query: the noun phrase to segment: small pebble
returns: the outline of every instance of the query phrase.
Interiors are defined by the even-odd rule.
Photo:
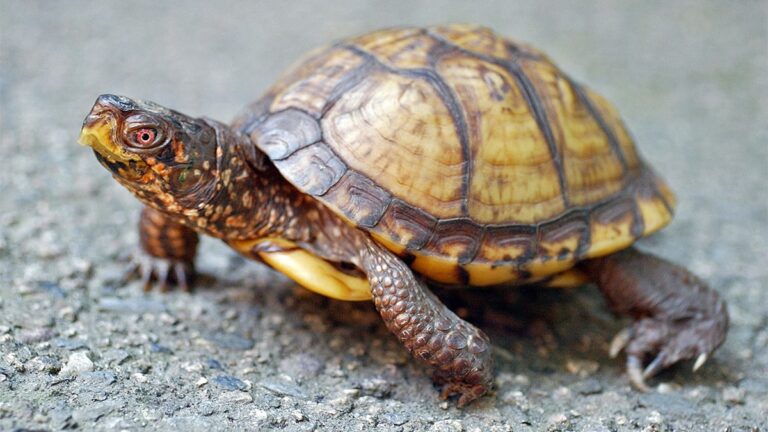
[[[443,420],[435,422],[430,428],[429,431],[432,432],[462,432],[464,429],[461,422],[458,420]]]
[[[217,400],[222,403],[234,403],[247,404],[253,402],[253,397],[248,393],[240,391],[230,391],[222,393]]]
[[[207,365],[209,369],[219,370],[223,371],[224,369],[223,365],[217,360],[215,359],[207,359],[206,361],[206,365]]]
[[[110,364],[121,365],[129,359],[131,358],[131,354],[125,350],[119,349],[112,349],[105,352],[103,359]],[[71,347],[67,349],[72,349]]]
[[[283,396],[289,396],[301,399],[308,399],[308,396],[302,389],[292,382],[286,379],[265,379],[259,383],[260,386],[276,395]]]
[[[197,411],[203,416],[210,416],[214,414],[216,412],[213,404],[208,402],[205,402],[198,406],[198,407]]]
[[[379,377],[370,378],[364,379],[361,385],[362,394],[382,399],[390,397],[393,390],[394,384],[391,382]]]
[[[241,380],[233,376],[225,375],[221,375],[213,378],[213,383],[218,387],[230,391],[238,390],[241,391],[245,391],[249,388],[247,384]]]
[[[288,357],[281,360],[279,364],[279,369],[289,375],[301,378],[309,378],[318,376],[325,368],[325,363],[311,353],[306,353],[302,352]]]
[[[561,398],[563,399],[571,397],[571,390],[567,387],[560,387],[554,391],[553,396],[557,398]]]
[[[111,385],[117,382],[117,377],[115,373],[111,371],[93,371],[91,372],[83,372],[80,376],[85,384],[92,387],[103,387]]]
[[[646,419],[648,423],[656,425],[658,425],[662,424],[663,420],[663,418],[659,411],[652,411],[648,416]]]
[[[80,349],[87,348],[87,347],[83,341],[79,340],[65,339],[60,338],[53,341],[54,345],[59,348],[65,349],[71,351],[75,351]]]
[[[225,349],[236,350],[240,350],[242,351],[251,349],[254,345],[254,341],[250,339],[234,333],[216,333],[209,335],[206,339]]]
[[[408,422],[409,418],[405,415],[401,413],[394,412],[392,413],[387,413],[381,416],[381,420],[386,423],[391,424],[396,426],[400,426]]]
[[[88,372],[94,370],[94,364],[89,357],[88,353],[83,351],[71,353],[67,362],[59,373],[59,375],[68,376],[78,375],[84,372]]]
[[[680,386],[676,384],[664,383],[660,383],[657,387],[657,391],[661,394],[668,394],[676,392],[680,390]]]
[[[360,390],[355,388],[349,388],[347,389],[343,389],[342,392],[346,395],[350,397],[357,398],[360,394]]]
[[[513,406],[517,406],[520,410],[524,412],[528,412],[530,408],[530,405],[527,398],[523,392],[518,390],[513,390],[505,393],[501,396],[501,400],[505,403]]]
[[[546,422],[548,431],[552,431],[564,429],[567,429],[569,424],[569,419],[565,413],[558,413],[552,415],[548,417]]]
[[[204,367],[202,363],[196,362],[185,362],[181,364],[181,368],[186,371],[190,373],[199,373],[203,371]]]
[[[167,354],[171,354],[172,350],[162,345],[155,343],[151,343],[150,346],[150,352],[157,353]]]
[[[137,383],[138,383],[142,384],[147,382],[149,380],[148,379],[145,374],[136,372],[138,373],[134,373],[131,375],[131,379]]]
[[[198,379],[195,384],[197,387],[201,387],[208,383],[208,382],[207,378],[203,377],[202,377]]]
[[[78,312],[72,307],[68,306],[64,306],[57,313],[60,319],[72,323],[76,322],[78,318]]]
[[[350,412],[353,408],[353,398],[346,394],[342,394],[342,395],[331,400],[327,402],[336,412],[337,414]]]
[[[39,372],[44,372],[52,375],[57,374],[61,371],[62,367],[61,363],[56,359],[52,357],[48,356],[40,356],[30,360],[27,364],[29,369],[35,370]]]
[[[156,410],[150,409],[145,409],[142,409],[141,413],[143,418],[148,421],[153,422],[158,420],[162,417],[162,413]]]

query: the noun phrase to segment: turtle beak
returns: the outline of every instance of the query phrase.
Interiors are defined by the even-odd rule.
[[[138,161],[142,160],[138,155],[127,151],[121,146],[115,142],[115,137],[119,124],[118,119],[123,110],[125,112],[128,99],[112,95],[101,95],[96,101],[91,111],[84,120],[79,139],[79,143],[90,147],[100,156],[110,162],[127,164],[130,160]]]

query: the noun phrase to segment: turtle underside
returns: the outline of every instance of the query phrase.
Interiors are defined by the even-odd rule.
[[[438,282],[480,285],[535,281],[565,271],[582,259],[604,255],[624,248],[669,223],[676,200],[664,182],[640,159],[631,138],[614,108],[601,96],[568,78],[544,54],[529,46],[505,39],[482,27],[451,25],[424,29],[404,28],[385,30],[342,41],[314,52],[290,70],[264,97],[249,107],[235,122],[235,127],[251,136],[287,180],[407,260],[415,270]]]

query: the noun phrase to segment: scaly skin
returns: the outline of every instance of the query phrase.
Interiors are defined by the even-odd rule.
[[[486,393],[492,387],[492,353],[489,339],[483,332],[458,317],[436,298],[401,260],[368,239],[365,244],[361,255],[362,267],[368,276],[371,284],[374,303],[388,328],[416,359],[434,368],[433,381],[444,386],[440,397],[445,398],[452,394],[459,394],[457,405],[461,407]]]
[[[582,266],[590,275],[604,295],[611,309],[617,314],[629,316],[635,320],[628,328],[619,333],[612,344],[611,355],[615,356],[623,348],[627,355],[627,370],[632,384],[644,391],[648,390],[645,380],[667,367],[681,360],[697,358],[693,370],[698,369],[723,342],[727,331],[729,320],[725,303],[720,296],[700,279],[683,268],[660,258],[631,248],[614,254],[584,262]],[[654,359],[641,371],[643,363],[650,358]]]
[[[163,213],[150,207],[145,207],[141,213],[139,224],[139,244],[141,251],[136,259],[135,266],[141,276],[145,291],[151,290],[153,280],[159,284],[161,291],[167,290],[168,285],[175,283],[184,291],[189,291],[195,275],[194,263],[199,237],[194,230],[174,220]]]

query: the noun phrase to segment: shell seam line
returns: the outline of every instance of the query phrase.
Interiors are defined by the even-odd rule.
[[[461,208],[462,216],[468,216],[467,199],[471,176],[472,166],[471,152],[469,144],[468,126],[460,105],[454,93],[435,71],[423,68],[413,69],[403,69],[391,67],[380,60],[372,53],[354,45],[347,44],[343,47],[363,57],[372,61],[387,72],[408,77],[415,77],[423,79],[433,87],[449,112],[453,120],[455,128],[461,144],[464,163],[462,170],[462,193]]]
[[[562,74],[567,80],[576,93],[581,102],[582,102],[608,139],[609,144],[613,152],[619,160],[625,175],[628,171],[628,165],[624,154],[619,145],[617,137],[608,126],[603,117],[593,104],[591,100],[580,85],[566,76],[565,74]]]
[[[562,158],[558,148],[548,120],[546,107],[541,102],[539,95],[528,77],[517,62],[514,59],[506,63],[507,68],[516,80],[529,108],[535,119],[540,130],[544,137],[550,152],[551,157],[556,170],[565,208],[570,208],[570,200],[566,182]]]

